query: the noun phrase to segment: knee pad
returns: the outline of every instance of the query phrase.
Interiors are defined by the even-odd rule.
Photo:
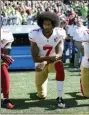
[[[64,68],[63,63],[60,61],[59,61],[54,64],[56,73],[56,80],[59,81],[64,81],[65,77]]]

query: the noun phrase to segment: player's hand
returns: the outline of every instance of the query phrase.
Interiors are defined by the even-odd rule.
[[[36,66],[35,70],[39,72],[43,70],[47,64],[47,62],[45,61],[41,63]]]
[[[52,57],[48,57],[50,58],[49,61],[49,62],[53,62],[57,60],[58,57],[56,56],[50,56]]]
[[[1,54],[1,58],[9,67],[14,61],[10,56],[3,54]]]
[[[50,58],[50,62],[53,62],[61,59],[61,55],[59,58],[59,55],[55,55],[57,56],[53,56]]]

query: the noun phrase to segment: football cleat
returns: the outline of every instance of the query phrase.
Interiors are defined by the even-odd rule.
[[[5,99],[3,102],[2,106],[8,109],[13,109],[14,107],[14,106],[9,99]]]
[[[63,99],[61,98],[63,97],[59,98],[59,96],[56,100],[58,101],[57,105],[59,106],[57,107],[64,108],[65,108],[65,104]]]

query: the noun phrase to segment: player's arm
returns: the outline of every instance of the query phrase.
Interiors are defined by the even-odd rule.
[[[3,49],[1,49],[3,54],[10,55],[11,48],[12,42],[10,42],[6,44]]]
[[[64,40],[68,42],[72,41],[71,40],[71,37],[68,33]]]
[[[35,42],[31,42],[31,50],[33,61],[36,63],[40,63],[46,61],[47,61],[47,62],[51,60],[55,60],[55,57],[57,56],[49,56],[51,57],[47,56],[41,56],[43,57],[39,56],[39,49],[36,43]]]
[[[14,60],[8,55],[10,55],[11,47],[12,42],[7,43],[4,47],[4,48],[1,49],[1,58],[8,66],[12,64]]]
[[[63,51],[64,47],[64,41],[62,39],[57,45],[55,48],[56,56],[56,60],[61,60],[62,58]]]

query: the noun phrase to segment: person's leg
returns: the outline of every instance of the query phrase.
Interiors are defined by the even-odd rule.
[[[72,59],[73,55],[72,46],[73,48],[71,40],[68,45],[69,49],[69,60],[71,65],[73,65],[73,63],[74,63]]]
[[[58,98],[57,99],[58,103],[58,107],[60,107],[64,108],[65,106],[65,105],[62,98],[63,87],[64,83],[65,75],[64,71],[63,62],[59,61],[58,61],[56,62],[55,62],[51,64],[49,64],[48,68],[48,72],[55,72],[56,74],[56,80],[57,86]]]
[[[80,68],[80,54],[84,55],[82,54],[84,54],[83,50],[83,46],[82,46],[81,42],[79,42],[75,41],[74,44],[78,51],[75,55],[75,59],[74,63],[76,68]]]
[[[84,96],[89,98],[89,68],[81,67],[81,80],[80,84],[81,92],[83,95]]]
[[[58,97],[62,98],[60,97],[62,97],[63,85],[65,76],[63,64],[61,61],[59,61],[54,64],[56,73],[56,79],[57,83]]]
[[[10,77],[8,72],[8,68],[6,64],[2,64],[1,67],[1,86],[4,100],[3,98],[3,105],[5,105],[5,107],[9,109],[13,109],[14,107],[13,103],[12,105],[9,99],[10,83]]]
[[[76,52],[78,53],[75,53],[74,60],[74,67],[78,69],[79,67],[80,69],[80,52]]]
[[[65,105],[63,100],[62,97],[63,88],[65,76],[63,63],[61,61],[57,61],[56,63],[55,61],[54,67],[55,65],[56,77],[57,89],[58,95],[58,99],[57,97],[58,103],[58,107],[59,107],[65,108]]]
[[[9,77],[7,65],[3,64],[2,66],[1,64],[1,85],[3,94],[3,98],[9,98],[9,94],[10,86],[10,77]]]
[[[48,75],[48,70],[46,66],[41,72],[37,72],[36,70],[35,75],[35,82],[37,90],[37,94],[39,98],[43,98],[43,99],[47,97],[47,89]]]

